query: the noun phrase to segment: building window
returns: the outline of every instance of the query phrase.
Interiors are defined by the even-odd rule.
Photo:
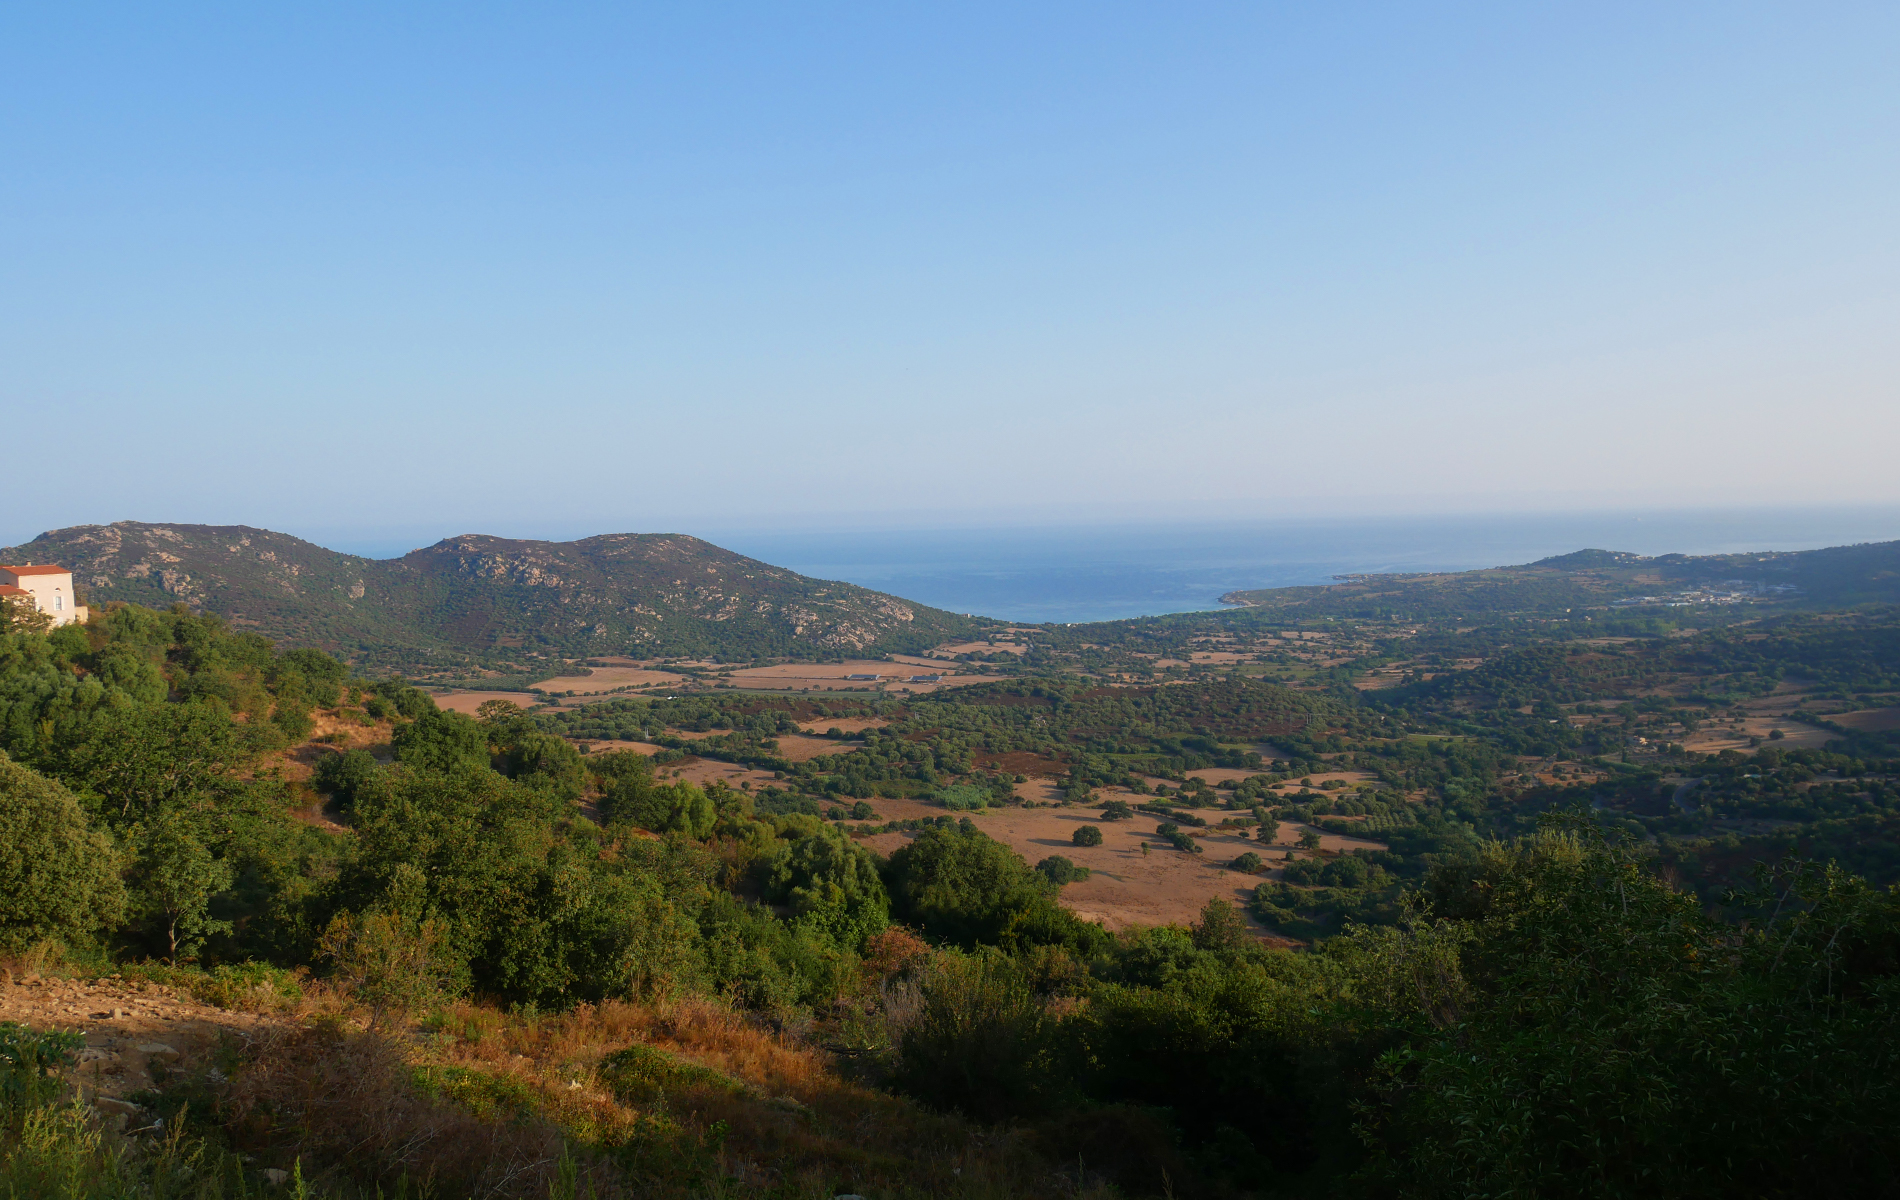
[[[63,610],[63,595],[56,595],[55,600],[55,610]]]

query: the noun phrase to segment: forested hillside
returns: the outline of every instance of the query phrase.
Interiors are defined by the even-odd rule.
[[[0,562],[56,562],[73,570],[76,583],[95,604],[118,600],[162,608],[180,602],[291,644],[324,648],[362,662],[415,669],[492,663],[532,671],[531,658],[620,654],[710,656],[744,660],[765,656],[916,651],[979,628],[979,622],[843,583],[813,580],[682,535],[604,535],[566,544],[475,536],[454,537],[394,560],[372,560],[330,551],[290,536],[251,528],[121,522],[56,530],[0,553]]]
[[[1900,541],[1812,550],[1701,556],[1674,554],[1653,557],[1589,549],[1525,565],[1455,573],[1354,575],[1330,585],[1236,591],[1221,597],[1225,603],[1268,609],[1285,616],[1422,620],[1462,616],[1481,618],[1512,614],[1551,616],[1616,608],[1634,611],[1707,603],[1743,605],[1751,609],[1829,609],[1900,601]]]
[[[1900,896],[1832,865],[1782,859],[1740,890],[1698,896],[1697,869],[1668,840],[1710,819],[1674,803],[1676,750],[1621,758],[1645,711],[1616,727],[1511,707],[1544,680],[1587,689],[1630,674],[1611,662],[1534,650],[1459,689],[1423,677],[1383,696],[1231,678],[1125,688],[1053,674],[906,700],[707,695],[533,715],[501,701],[464,716],[395,679],[370,684],[321,651],[282,648],[211,616],[109,604],[88,625],[0,634],[0,962],[13,977],[52,972],[164,983],[270,1011],[274,1030],[158,1066],[137,1090],[107,1082],[108,1044],[79,1068],[75,1038],[51,1028],[0,1027],[0,1181],[20,1195],[238,1197],[282,1181],[307,1195],[660,1196],[1534,1196],[1879,1194],[1900,1166]],[[1307,949],[1270,948],[1224,900],[1189,925],[1106,931],[1059,903],[1067,873],[1028,863],[973,822],[1027,770],[1060,780],[1071,807],[1132,786],[1176,854],[1212,823],[1377,829],[1388,851],[1290,853],[1252,899],[1257,917],[1307,939]],[[1703,776],[1712,807],[1892,824],[1896,767],[1882,740],[1715,757]],[[893,795],[940,806],[888,857],[869,851],[842,804]],[[688,753],[754,761],[777,774],[770,788],[698,786],[676,775]],[[129,1133],[109,1135],[57,1100],[62,1080],[113,1092]],[[856,719],[853,744],[794,762],[779,743],[802,723]],[[1798,652],[1798,631],[1722,653],[1737,680]],[[1590,765],[1585,779],[1527,771],[1526,753]],[[588,739],[657,738],[662,752],[580,750]],[[69,1004],[62,1021],[111,1023]]]

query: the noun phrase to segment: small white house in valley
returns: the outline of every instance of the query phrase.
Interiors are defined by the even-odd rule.
[[[31,602],[37,610],[50,616],[55,626],[87,621],[89,615],[87,607],[77,604],[71,572],[67,569],[56,565],[0,565],[0,597],[23,598]]]

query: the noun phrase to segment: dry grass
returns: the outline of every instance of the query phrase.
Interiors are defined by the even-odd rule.
[[[854,1192],[880,1196],[1038,1196],[1052,1191],[1052,1169],[1024,1134],[985,1129],[847,1080],[825,1051],[770,1029],[715,1001],[688,1000],[653,1004],[611,1002],[545,1018],[514,1016],[475,1004],[453,1004],[427,1022],[436,1032],[415,1055],[424,1078],[446,1081],[442,1091],[465,1105],[496,1096],[490,1118],[513,1116],[512,1134],[471,1136],[449,1153],[442,1174],[484,1182],[513,1171],[506,1195],[539,1195],[558,1154],[546,1139],[554,1129],[592,1154],[587,1171],[604,1196],[825,1196]],[[391,1133],[373,1135],[333,1116],[345,1136],[332,1136],[325,1148],[334,1154],[353,1137],[374,1157],[393,1162],[411,1146],[438,1145],[456,1127],[438,1114],[378,1100],[358,1107],[380,1113]],[[604,1057],[633,1044],[655,1049],[697,1070],[649,1104],[622,1104],[598,1073]],[[896,969],[913,959],[922,947],[900,932],[880,951]],[[387,1061],[370,1054],[348,1073],[386,1079]],[[327,1071],[320,1081],[332,1091],[344,1072]]]

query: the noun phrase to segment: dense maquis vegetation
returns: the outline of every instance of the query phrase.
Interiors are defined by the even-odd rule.
[[[94,602],[123,601],[160,607],[180,601],[229,616],[291,645],[325,648],[361,663],[411,672],[464,672],[479,664],[541,679],[566,656],[630,653],[640,656],[707,656],[744,661],[766,656],[917,651],[990,625],[845,583],[811,579],[680,534],[614,534],[561,543],[469,536],[452,538],[389,561],[334,552],[288,535],[252,528],[120,522],[50,531],[24,545],[0,550],[0,562],[63,562]]]
[[[1900,870],[1887,835],[1900,772],[1879,737],[1845,736],[1829,750],[1764,747],[1698,762],[1693,813],[1679,803],[1681,756],[1626,754],[1632,732],[1721,702],[1680,687],[1663,703],[1578,715],[1611,681],[1691,674],[1739,694],[1811,653],[1847,689],[1889,677],[1881,624],[1853,651],[1838,625],[1790,626],[1768,638],[1493,649],[1482,667],[1368,694],[1239,678],[1128,688],[1055,674],[901,700],[716,694],[531,715],[507,704],[453,714],[401,681],[365,682],[322,653],[284,649],[200,614],[110,605],[89,625],[0,636],[0,956],[58,945],[95,969],[147,960],[211,971],[303,970],[344,983],[377,1013],[420,1013],[459,995],[531,1015],[609,1001],[710,997],[789,1037],[838,1048],[840,1071],[942,1110],[1011,1127],[1073,1185],[1144,1195],[1560,1196],[1873,1194],[1899,1169],[1900,894],[1876,887]],[[1282,819],[1378,836],[1388,850],[1253,861],[1282,871],[1255,891],[1254,914],[1312,949],[1268,948],[1230,904],[1212,902],[1193,925],[1108,933],[1057,902],[1078,868],[1057,854],[1032,866],[957,812],[1001,803],[1025,772],[1055,777],[1075,804],[1122,785],[1140,798],[1103,803],[1104,815],[1160,825],[1160,846]],[[945,810],[886,860],[851,837],[849,804],[878,796],[936,797]],[[688,751],[760,765],[779,778],[754,792],[663,777]],[[652,1142],[598,1133],[569,1147],[650,1182],[626,1194],[704,1194],[652,1184]],[[601,1068],[643,1104],[665,1106],[665,1060],[635,1046]],[[802,763],[778,756],[776,738],[854,716],[882,721]],[[1527,753],[1594,760],[1588,783],[1527,774]],[[373,1162],[322,1162],[328,1187],[392,1185]],[[308,740],[317,727],[387,731],[386,754]],[[0,1143],[19,1156],[36,1090],[13,1090]],[[609,737],[659,742],[661,755],[576,747]],[[1711,843],[1709,821],[1788,821]],[[271,1134],[209,1122],[206,1133],[242,1149]],[[1213,788],[1186,773],[1216,765],[1249,774]],[[286,781],[290,754],[313,762],[311,785]],[[309,820],[314,786],[336,821]]]

